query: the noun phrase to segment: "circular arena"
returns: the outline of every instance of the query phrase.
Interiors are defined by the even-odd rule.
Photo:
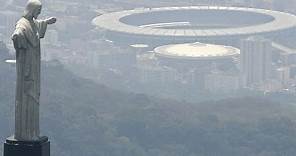
[[[170,44],[157,47],[153,50],[156,57],[160,64],[178,69],[181,71],[187,71],[192,69],[196,69],[208,71],[211,69],[213,64],[214,64],[218,67],[225,65],[230,65],[232,66],[234,58],[238,58],[240,54],[240,50],[234,47],[230,46],[219,45],[213,44],[208,44],[197,42],[193,43],[175,44]]]
[[[170,45],[166,45],[155,48],[154,52],[155,52],[156,56],[160,58],[174,59],[191,60],[197,60],[195,61],[204,60],[219,60],[232,58],[239,55],[240,54],[240,50],[236,48],[228,46],[210,44],[206,44],[197,42],[195,43],[175,44]]]
[[[122,41],[131,40],[139,42],[139,40],[149,41],[156,40],[190,41],[201,41],[197,39],[223,39],[227,37],[237,38],[246,37],[253,35],[271,35],[290,30],[296,26],[296,16],[287,13],[262,9],[231,7],[207,6],[190,6],[188,7],[174,7],[152,8],[146,8],[116,12],[104,14],[93,19],[93,23],[98,29],[105,30],[105,35],[115,40],[121,39]]]

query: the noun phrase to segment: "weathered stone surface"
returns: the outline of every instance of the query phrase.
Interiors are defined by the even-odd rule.
[[[41,62],[40,47],[40,39],[44,37],[46,32],[47,26],[48,24],[52,24],[56,22],[56,18],[51,18],[44,20],[37,20],[38,15],[41,13],[42,3],[38,0],[29,0],[25,9],[23,17],[17,22],[12,38],[15,50],[16,50],[16,59],[17,77],[16,90],[15,113],[15,131],[14,135],[16,140],[23,141],[29,141],[38,140],[40,132],[39,127],[39,112],[40,86],[40,66]]]

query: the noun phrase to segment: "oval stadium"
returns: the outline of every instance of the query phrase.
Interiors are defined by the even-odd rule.
[[[152,8],[144,8],[104,14],[93,19],[93,23],[97,29],[103,30],[104,34],[108,39],[131,43],[153,43],[157,44],[161,42],[163,43],[180,42],[194,42],[198,41],[225,44],[225,39],[229,42],[239,39],[255,35],[260,35],[275,36],[283,33],[287,33],[295,28],[296,24],[296,16],[283,12],[251,8],[228,7],[210,6],[190,6],[188,7],[174,7]]]

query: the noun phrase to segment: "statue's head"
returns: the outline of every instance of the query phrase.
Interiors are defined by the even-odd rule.
[[[38,0],[28,0],[24,13],[24,16],[28,17],[32,17],[36,19],[37,19],[38,16],[41,12],[42,7],[42,3]]]

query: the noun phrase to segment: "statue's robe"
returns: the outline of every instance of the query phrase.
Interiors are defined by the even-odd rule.
[[[23,17],[17,22],[15,30],[13,36],[13,40],[14,46],[16,50],[16,61],[17,77],[16,92],[15,133],[15,139],[20,140],[28,141],[33,140],[38,140],[40,135],[39,124],[39,110],[40,88],[40,65],[41,61],[40,48],[40,39],[44,37],[47,27],[46,21],[29,20]]]

